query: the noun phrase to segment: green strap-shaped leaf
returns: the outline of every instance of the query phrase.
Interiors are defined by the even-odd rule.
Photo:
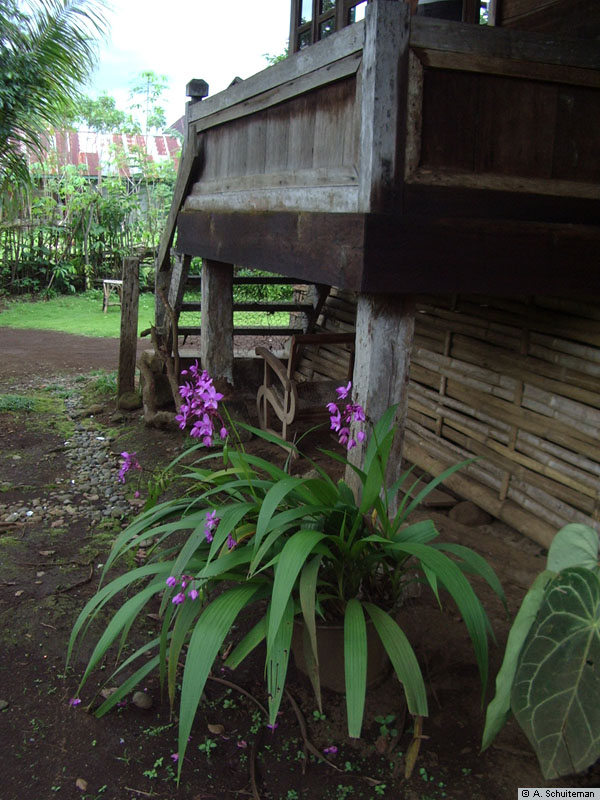
[[[387,652],[397,677],[403,685],[406,697],[408,710],[414,716],[428,716],[428,709],[426,689],[420,668],[415,654],[406,636],[398,624],[384,611],[374,604],[366,603],[364,605]]]
[[[483,692],[487,684],[488,670],[488,648],[487,635],[489,624],[486,614],[478,598],[470,584],[458,566],[444,554],[430,545],[425,545],[414,542],[409,543],[401,542],[390,545],[390,549],[410,553],[437,575],[438,580],[446,587],[456,603],[470,635],[473,645],[481,679]]]
[[[359,738],[361,733],[364,710],[366,691],[367,659],[367,633],[363,610],[359,601],[355,597],[347,603],[344,620],[344,654],[346,698],[348,733],[350,737]]]
[[[198,599],[194,601],[188,598],[179,608],[176,613],[176,618],[171,638],[168,656],[167,682],[170,705],[172,710],[174,704],[178,664],[181,651],[190,634],[190,632],[203,609],[202,602]]]
[[[178,764],[178,779],[181,773],[182,764],[193,722],[209,672],[226,636],[240,611],[251,601],[258,585],[250,584],[229,590],[218,596],[204,611],[197,622],[190,640],[184,670],[181,694],[178,746],[179,759]]]
[[[594,572],[580,567],[566,569],[556,576],[548,587],[537,617],[521,652],[511,695],[511,709],[535,750],[545,779],[550,779],[584,770],[600,758],[600,581]]]
[[[485,559],[477,553],[469,548],[463,545],[452,543],[435,543],[434,547],[449,552],[463,560],[473,571],[484,579],[500,599],[503,604],[505,609],[508,611],[505,593],[501,584],[495,572]]]
[[[99,612],[104,605],[124,588],[141,579],[153,575],[161,574],[168,576],[168,564],[147,564],[143,566],[130,571],[118,577],[102,588],[88,601],[80,613],[73,627],[68,644],[67,657],[67,666],[70,660],[75,643],[83,628],[88,626],[90,622]]]
[[[304,621],[303,636],[303,644],[305,660],[307,664],[308,674],[315,693],[318,709],[322,710],[320,682],[315,612],[316,614],[316,602],[318,574],[323,556],[318,555],[304,566],[301,573],[299,587],[300,604]]]
[[[294,602],[291,595],[287,601],[275,636],[268,646],[266,669],[267,679],[269,719],[269,724],[274,727],[282,698],[287,672],[293,628],[294,612]],[[273,611],[272,605],[270,611],[271,615]]]
[[[290,476],[272,485],[265,496],[261,506],[257,522],[255,541],[255,550],[257,550],[261,541],[268,529],[271,518],[276,512],[286,496],[301,484],[301,479],[295,476]]]
[[[511,627],[507,641],[503,662],[496,678],[496,692],[494,698],[487,707],[485,726],[482,739],[482,750],[486,749],[492,742],[507,720],[510,710],[510,696],[519,657],[524,642],[539,610],[548,582],[554,574],[548,571],[544,571],[537,577],[525,596]]]
[[[244,659],[265,639],[267,631],[267,620],[265,616],[251,629],[235,647],[231,652],[225,662],[224,665],[230,669],[235,670]]]
[[[394,521],[394,530],[404,520],[408,517],[413,510],[418,507],[421,503],[435,488],[447,478],[463,467],[473,462],[476,458],[472,458],[463,461],[448,468],[426,485],[402,511],[399,511]]]
[[[409,541],[413,541],[425,544],[438,537],[439,534],[432,520],[421,520],[396,531],[391,538],[394,542]]]
[[[162,580],[155,578],[150,584],[123,604],[110,621],[95,647],[80,683],[80,688],[84,684],[89,675],[109,648],[117,639],[125,626],[130,625],[140,612],[150,598],[162,590],[163,586]]]
[[[322,532],[311,530],[299,530],[286,543],[276,564],[267,637],[267,651],[269,652],[278,629],[285,609],[296,580],[308,557],[317,543],[326,536]]]

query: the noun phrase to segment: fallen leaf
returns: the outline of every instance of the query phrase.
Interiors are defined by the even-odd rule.
[[[50,556],[54,555],[56,552],[55,550],[41,550],[43,551],[38,551],[40,555],[47,557]]]
[[[88,783],[86,780],[82,778],[78,778],[75,783],[77,789],[78,789],[83,792],[87,791]]]
[[[380,735],[375,742],[375,747],[378,753],[382,754],[382,755],[386,753],[388,748],[388,739],[385,735]]]
[[[214,734],[217,735],[221,735],[225,732],[225,727],[221,724],[210,724],[210,722],[207,726],[209,731]]]
[[[19,597],[23,595],[24,594],[24,590],[17,590],[19,591],[15,592],[15,597]]]

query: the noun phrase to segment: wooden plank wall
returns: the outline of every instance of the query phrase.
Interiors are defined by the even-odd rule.
[[[358,153],[360,134],[356,97],[356,79],[353,75],[273,106],[211,128],[201,133],[204,161],[203,173],[185,202],[185,210],[201,210],[207,208],[278,210],[289,209],[319,211],[356,211],[358,188]]]
[[[441,168],[481,174],[508,175],[549,180],[588,182],[596,186],[591,196],[597,197],[597,184],[600,179],[600,165],[597,158],[597,143],[593,132],[600,123],[600,92],[597,88],[448,70],[426,70],[423,104],[423,138],[420,165],[431,169]]]
[[[454,296],[418,297],[405,447],[406,458],[434,473],[473,456],[478,460],[463,468],[450,486],[537,541],[547,544],[555,531],[569,522],[578,521],[600,528],[600,305],[591,298]],[[352,329],[354,307],[353,294],[337,291],[326,304],[321,322],[330,330]]]
[[[502,0],[499,4],[499,13],[496,18],[496,24],[509,27],[549,32],[555,32],[569,35],[593,38],[597,37],[600,30],[600,8],[597,0]]]

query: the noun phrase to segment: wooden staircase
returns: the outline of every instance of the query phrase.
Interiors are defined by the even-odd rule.
[[[304,333],[312,329],[331,287],[318,285],[315,302],[301,301],[256,301],[234,302],[233,307],[234,312],[287,312],[297,315],[296,320],[302,320],[303,324],[296,323],[285,326],[262,326],[242,325],[234,326],[234,336],[259,336],[267,333],[272,336],[288,336]],[[293,279],[271,276],[234,276],[233,280],[234,286],[249,285],[269,286],[278,285],[311,286],[306,282]],[[185,312],[200,312],[202,303],[196,299],[192,301],[184,299],[189,289],[197,294],[201,287],[201,275],[188,275],[182,293],[180,303],[175,305],[174,310],[178,315]],[[198,326],[180,325],[177,330],[182,337],[201,334]]]

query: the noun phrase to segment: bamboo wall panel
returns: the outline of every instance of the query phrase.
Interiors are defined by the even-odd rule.
[[[600,527],[600,450],[597,443],[600,429],[600,313],[587,299],[534,297],[504,298],[455,296],[442,298],[424,297],[419,301],[412,361],[407,436],[413,456],[420,448],[434,460],[450,465],[460,458],[478,457],[476,462],[465,469],[476,502],[479,494],[495,493],[501,511],[503,504],[520,507],[552,530],[570,522],[580,521]]]

